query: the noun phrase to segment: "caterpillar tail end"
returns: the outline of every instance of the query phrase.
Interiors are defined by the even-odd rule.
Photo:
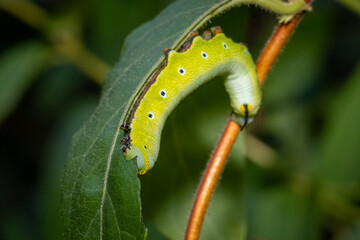
[[[233,117],[232,115],[233,120],[241,126],[241,131],[250,123],[253,121],[256,114],[252,112],[253,108],[251,104],[241,104],[239,108],[239,112],[234,112]]]

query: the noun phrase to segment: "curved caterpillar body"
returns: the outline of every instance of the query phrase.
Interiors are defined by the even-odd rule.
[[[242,44],[236,43],[222,33],[220,27],[215,27],[211,29],[214,35],[213,37],[210,31],[205,31],[202,37],[197,35],[197,32],[192,32],[188,41],[184,44],[182,49],[178,52],[168,49],[164,50],[167,60],[167,64],[156,76],[153,81],[150,81],[144,89],[131,114],[130,123],[123,124],[121,128],[128,134],[122,139],[123,144],[122,149],[127,160],[137,157],[138,174],[144,174],[153,166],[158,156],[161,134],[166,118],[175,107],[183,98],[205,82],[219,75],[225,75],[225,87],[230,96],[231,104],[234,113],[239,120],[242,128],[251,121],[258,111],[261,103],[261,92],[257,77],[256,68],[251,56],[246,46]]]

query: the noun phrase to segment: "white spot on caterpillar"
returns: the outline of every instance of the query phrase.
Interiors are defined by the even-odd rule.
[[[182,75],[185,75],[186,72],[184,68],[180,67],[178,70],[179,74],[180,72],[180,75],[184,76]]]
[[[148,117],[150,120],[154,119],[154,114],[151,112],[148,113]]]
[[[245,55],[246,57],[248,54],[248,52],[244,47],[243,52]]]
[[[160,95],[162,98],[166,98],[167,95],[165,90],[160,90]]]
[[[207,59],[208,57],[207,53],[206,52],[202,52],[201,54],[204,59]]]
[[[225,49],[228,49],[228,47],[226,43],[224,43],[222,44]]]

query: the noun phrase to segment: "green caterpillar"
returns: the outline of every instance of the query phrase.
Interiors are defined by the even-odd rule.
[[[243,129],[246,125],[251,122],[259,110],[261,102],[261,92],[257,77],[256,68],[252,58],[246,46],[235,42],[225,36],[219,27],[212,27],[210,32],[206,30],[201,37],[196,32],[192,32],[188,40],[184,44],[179,52],[168,49],[164,50],[167,61],[165,67],[158,72],[152,80],[148,82],[133,109],[128,123],[124,123],[121,127],[126,133],[122,140],[123,144],[122,149],[127,160],[137,157],[138,174],[145,174],[154,164],[158,156],[161,134],[166,119],[171,112],[183,98],[207,81],[219,75],[225,76],[225,87],[230,96],[232,109]]]

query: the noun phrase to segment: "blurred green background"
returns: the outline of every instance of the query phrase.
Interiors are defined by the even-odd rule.
[[[313,5],[314,10],[306,15],[272,70],[263,89],[264,94],[262,110],[254,123],[239,137],[207,214],[201,239],[240,239],[246,234],[246,239],[360,239],[360,27],[359,10],[335,1],[316,0]],[[62,239],[59,209],[62,171],[72,136],[90,116],[98,102],[102,90],[98,83],[106,76],[107,71],[118,60],[124,39],[133,29],[155,16],[172,1],[108,0],[37,0],[24,7],[19,0],[0,0],[0,22],[2,30],[0,41],[0,157],[2,165],[0,169],[0,239]],[[156,165],[147,175],[141,176],[144,223],[149,229],[148,239],[182,239],[198,181],[214,146],[218,140],[230,111],[228,98],[220,78],[207,83],[183,101],[168,119],[163,133],[160,156]],[[246,43],[256,60],[276,24],[276,17],[256,7],[242,7],[233,9],[215,18],[205,28],[220,24],[227,36],[238,42]]]

